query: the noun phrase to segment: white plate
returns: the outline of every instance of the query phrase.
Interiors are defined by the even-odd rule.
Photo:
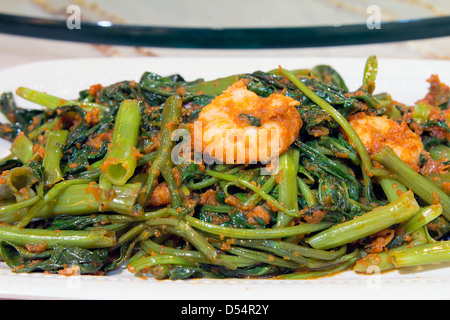
[[[13,274],[4,264],[0,264],[0,298],[47,299],[227,299],[421,299],[449,299],[450,294],[447,289],[450,282],[450,264],[433,265],[368,276],[347,272],[330,277],[311,280],[212,280],[162,281],[138,278],[124,269],[109,276],[75,276],[69,277],[37,273],[29,274]],[[365,59],[327,58],[200,58],[101,58],[97,59],[77,59],[48,61],[19,66],[0,71],[0,92],[13,91],[21,85],[69,99],[77,97],[79,91],[98,83],[106,85],[123,80],[138,80],[144,71],[150,71],[165,75],[180,73],[189,81],[200,77],[207,80],[236,73],[275,69],[280,65],[285,68],[307,68],[319,64],[329,64],[336,68],[346,82],[350,90],[356,90],[361,84]],[[443,82],[450,83],[450,62],[433,60],[405,60],[379,59],[379,69],[376,92],[389,92],[395,100],[411,104],[425,96],[428,88],[427,79],[433,74],[438,74]],[[16,97],[19,106],[31,106],[28,102]]]

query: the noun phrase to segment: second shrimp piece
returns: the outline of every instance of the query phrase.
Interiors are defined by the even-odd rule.
[[[349,122],[360,138],[370,155],[377,152],[381,148],[388,145],[400,159],[417,171],[421,167],[420,155],[424,150],[423,144],[419,136],[410,130],[406,123],[400,124],[392,120],[385,117],[375,116],[369,116],[362,114],[358,114],[349,119]]]

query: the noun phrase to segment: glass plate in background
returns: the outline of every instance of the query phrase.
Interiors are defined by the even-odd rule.
[[[11,34],[53,39],[116,45],[186,48],[223,48],[246,49],[310,47],[378,43],[429,38],[450,35],[450,2],[443,0],[418,0],[414,1],[394,0],[363,1],[359,0],[226,0],[173,0],[161,1],[79,0],[75,1],[63,0],[0,0],[0,32]]]

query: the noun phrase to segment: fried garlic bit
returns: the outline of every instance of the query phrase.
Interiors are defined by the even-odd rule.
[[[419,136],[410,130],[405,121],[400,124],[383,116],[370,116],[360,113],[350,118],[349,122],[360,138],[370,155],[377,152],[381,147],[389,146],[399,158],[411,167],[416,170],[421,167],[420,155],[424,150],[423,144]]]
[[[297,137],[302,125],[302,120],[296,106],[299,102],[282,94],[275,93],[266,98],[259,96],[255,93],[248,90],[244,80],[240,80],[229,87],[200,112],[198,120],[202,125],[202,152],[224,163],[255,163],[259,161],[265,163],[287,150]]]

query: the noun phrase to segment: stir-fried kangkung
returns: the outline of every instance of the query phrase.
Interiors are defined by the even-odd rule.
[[[28,110],[17,106],[11,93],[3,93],[0,102],[1,111],[9,121],[0,126],[1,136],[11,142],[11,154],[0,161],[0,256],[14,272],[46,272],[68,274],[78,271],[82,274],[106,274],[124,266],[139,275],[148,273],[159,279],[266,277],[281,279],[312,278],[347,270],[370,274],[375,266],[381,271],[449,260],[450,244],[445,238],[450,229],[450,176],[447,170],[450,162],[450,89],[435,75],[429,77],[429,93],[413,105],[406,105],[394,100],[388,93],[374,94],[378,60],[373,55],[367,61],[360,88],[351,92],[335,69],[322,64],[311,69],[287,70],[280,67],[271,71],[234,75],[210,81],[187,81],[180,75],[162,76],[146,71],[139,81],[125,81],[107,86],[95,84],[71,101],[23,87],[16,89],[17,95],[44,107]]]

